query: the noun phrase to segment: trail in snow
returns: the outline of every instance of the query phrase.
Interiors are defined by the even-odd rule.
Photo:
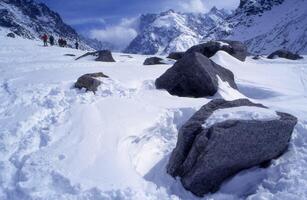
[[[210,101],[210,99],[181,98],[169,95],[166,91],[157,91],[154,86],[154,80],[164,72],[171,65],[142,66],[145,57],[137,55],[125,56],[115,54],[116,63],[98,63],[88,59],[78,61],[62,55],[69,53],[80,55],[85,53],[77,50],[53,47],[43,48],[36,42],[19,39],[0,38],[3,43],[0,47],[0,69],[1,73],[0,86],[0,199],[143,199],[199,199],[183,189],[180,182],[167,175],[165,169],[169,156],[176,143],[178,129],[203,105]],[[306,84],[306,60],[291,62],[280,59],[272,61],[264,59],[256,62],[250,59],[243,63],[223,52],[219,52],[212,59],[219,64],[233,71],[236,77],[240,92],[232,90],[226,83],[220,82],[219,92],[214,98],[222,97],[230,100],[247,96],[255,102],[259,102],[276,110],[289,112],[297,116],[300,122],[297,126],[288,152],[267,169],[256,168],[244,171],[225,183],[219,192],[205,197],[203,199],[236,199],[240,198],[257,199],[289,198],[296,199],[307,197],[304,187],[307,180],[305,166],[307,159],[307,127]],[[104,80],[96,95],[73,89],[73,84],[82,74],[101,71],[111,77]],[[18,59],[10,57],[14,54]]]

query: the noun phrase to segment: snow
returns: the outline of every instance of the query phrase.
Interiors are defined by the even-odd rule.
[[[213,126],[215,124],[224,122],[228,120],[248,120],[265,121],[269,121],[276,120],[280,118],[275,111],[270,110],[265,108],[256,107],[248,106],[242,106],[238,107],[215,110],[211,115],[206,121],[203,125],[203,128],[209,128]]]
[[[152,199],[193,200],[200,199],[184,190],[179,181],[167,175],[165,168],[170,153],[176,145],[178,130],[200,107],[209,102],[212,98],[182,98],[169,95],[166,91],[154,89],[154,80],[167,70],[171,65],[159,65],[148,67],[141,65],[146,57],[138,55],[124,56],[120,53],[114,54],[117,63],[102,63],[86,59],[75,61],[73,57],[63,56],[68,53],[80,56],[86,52],[67,48],[51,47],[44,48],[38,41],[7,38],[1,30],[0,38],[0,199],[8,200],[39,199]],[[289,61],[282,59],[271,60],[263,59],[256,61],[249,58],[243,63],[224,52],[219,52],[210,59],[233,71],[239,87],[239,92],[233,89],[219,78],[220,89],[214,98],[223,98],[231,100],[243,97],[270,107],[274,111],[252,110],[248,108],[238,108],[237,112],[228,112],[229,116],[216,112],[214,121],[234,117],[250,117],[262,120],[275,117],[275,110],[288,112],[298,117],[299,122],[294,132],[289,151],[266,169],[255,168],[244,171],[227,181],[217,193],[207,195],[203,199],[300,199],[307,198],[306,186],[307,182],[306,166],[307,154],[307,114],[306,97],[307,64],[306,59],[298,61]],[[102,72],[111,78],[105,79],[96,94],[83,92],[72,87],[79,76],[93,72]]]

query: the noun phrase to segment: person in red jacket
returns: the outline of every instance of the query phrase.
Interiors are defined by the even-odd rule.
[[[43,43],[44,41],[44,46],[48,46],[48,38],[47,34],[44,34],[42,37]]]

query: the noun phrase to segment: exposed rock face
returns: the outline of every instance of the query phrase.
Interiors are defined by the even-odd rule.
[[[185,52],[173,52],[169,54],[167,58],[174,59],[174,60],[178,60],[182,58],[184,56]]]
[[[91,91],[95,93],[97,90],[98,86],[100,86],[102,82],[96,78],[107,78],[109,77],[105,75],[101,72],[98,73],[86,74],[80,77],[75,84],[75,87],[79,89],[85,88],[87,92],[88,91]]]
[[[7,37],[15,38],[15,34],[13,33],[9,33],[8,32]]]
[[[152,65],[165,64],[163,61],[163,59],[158,57],[149,57],[151,58],[147,58],[144,62],[143,65]]]
[[[282,155],[286,150],[294,128],[298,120],[289,114],[277,112],[277,119],[263,120],[241,120],[231,119],[218,123],[216,123],[209,127],[202,126],[214,112],[221,109],[238,107],[243,106],[249,106],[261,108],[266,108],[262,105],[253,103],[246,99],[241,99],[233,101],[227,101],[219,99],[212,101],[200,109],[179,131],[177,146],[172,153],[167,168],[167,172],[174,177],[179,176],[184,187],[198,196],[202,196],[207,193],[217,191],[224,180],[234,175],[240,171],[249,168],[265,163]]]
[[[75,59],[78,60],[85,57],[90,56],[94,56],[95,58],[96,56],[95,61],[108,62],[116,62],[113,57],[111,51],[107,50],[100,50],[102,51],[90,52],[89,52]]]
[[[199,43],[201,38],[208,33],[208,31],[224,20],[229,14],[224,10],[219,10],[214,7],[211,11],[205,14],[181,13],[170,10],[157,14],[147,14],[143,15],[138,19],[139,23],[138,29],[139,31],[137,36],[128,46],[124,52],[131,53],[151,55],[156,54],[167,54],[171,52],[185,51],[192,46]]]
[[[158,89],[166,89],[170,94],[175,95],[182,97],[194,97],[198,98],[200,97],[213,96],[217,92],[218,88],[218,76],[224,81],[228,82],[230,86],[236,89],[237,87],[234,81],[234,76],[232,72],[216,64],[210,60],[206,57],[199,53],[188,53],[183,58],[178,61],[160,77],[156,80],[155,84]]]
[[[224,40],[220,40],[222,41],[211,41],[202,44],[196,45],[187,50],[186,54],[187,53],[197,52],[202,54],[207,57],[212,57],[218,51],[224,51],[228,53],[234,57],[244,62],[248,54],[247,49],[247,48],[242,42],[236,41]]]
[[[268,56],[269,59],[273,59],[277,57],[293,60],[296,60],[303,59],[303,57],[299,55],[286,50],[278,50],[274,52]]]
[[[43,34],[52,35],[57,38],[60,37],[65,38],[68,42],[68,44],[74,44],[76,40],[80,41],[79,43],[81,49],[89,49],[89,48],[82,39],[72,27],[64,23],[62,19],[59,14],[53,11],[46,5],[32,0],[0,0],[0,27],[7,29],[13,33],[19,36],[30,39],[39,39]]]

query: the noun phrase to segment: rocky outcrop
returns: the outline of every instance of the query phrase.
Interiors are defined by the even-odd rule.
[[[144,62],[143,65],[154,65],[165,64],[163,61],[163,59],[158,57],[149,57],[151,58],[147,58]]]
[[[237,87],[234,81],[234,76],[232,72],[216,64],[212,61],[203,55],[199,53],[187,53],[183,58],[178,61],[160,77],[156,80],[155,84],[158,89],[163,89],[167,90],[170,94],[182,97],[196,97],[196,98],[209,96],[213,96],[217,91],[219,82],[218,77],[223,81],[226,81],[232,87],[236,89]]]
[[[278,58],[283,58],[291,60],[296,60],[303,59],[303,57],[299,55],[286,50],[278,50],[274,52],[268,56],[268,59],[274,59],[280,57]]]
[[[79,89],[85,88],[86,90],[87,91],[91,91],[95,93],[102,82],[97,78],[108,78],[108,76],[107,76],[101,72],[97,73],[86,74],[80,77],[75,84],[75,87]]]
[[[209,126],[205,126],[214,113],[223,109],[247,106],[243,109],[253,108],[251,112],[256,112],[255,109],[268,109],[262,105],[253,103],[246,99],[241,99],[233,101],[229,101],[218,99],[212,101],[203,107],[185,124],[180,128],[176,147],[172,153],[167,168],[167,172],[174,177],[180,177],[184,187],[198,196],[202,196],[207,193],[217,191],[224,180],[234,175],[242,170],[266,163],[271,160],[277,158],[285,152],[292,134],[294,127],[297,123],[297,119],[289,114],[272,111],[277,118],[259,120],[255,119],[235,119],[230,118],[225,121],[213,123]]]
[[[113,57],[111,51],[107,50],[100,50],[102,51],[90,52],[89,52],[75,59],[78,60],[88,56],[92,56],[95,57],[95,61],[106,62],[116,62]]]
[[[180,59],[184,56],[185,52],[173,52],[169,54],[167,58],[175,60],[179,60]]]
[[[242,42],[236,41],[224,40],[220,40],[222,41],[209,41],[209,42],[197,45],[194,46],[189,49],[188,49],[186,53],[198,52],[209,58],[216,54],[216,52],[220,51],[224,51],[228,53],[234,57],[244,62],[248,54],[247,49],[247,48]]]

